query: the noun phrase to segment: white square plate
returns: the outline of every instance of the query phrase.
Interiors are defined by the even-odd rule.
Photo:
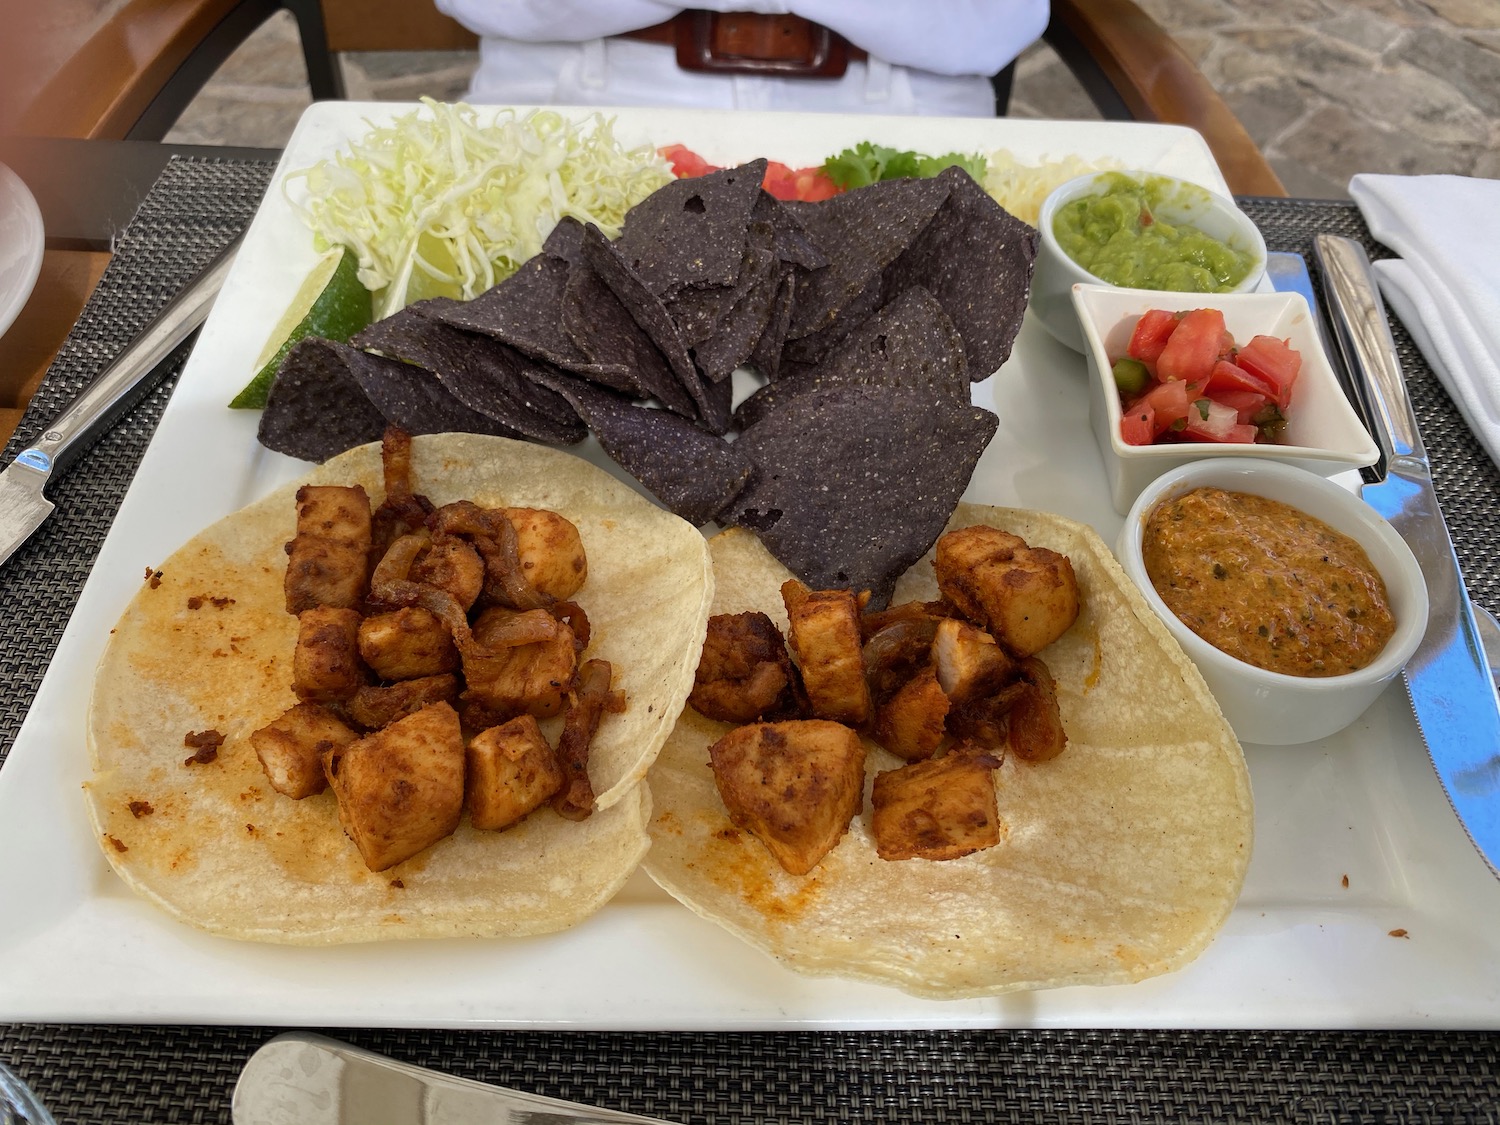
[[[255,444],[256,415],[224,408],[316,254],[280,187],[283,177],[408,106],[322,102],[305,115],[134,480],[0,780],[0,1020],[607,1029],[889,1028],[1036,1026],[1500,1026],[1500,889],[1457,825],[1428,763],[1404,695],[1392,689],[1353,727],[1325,742],[1291,749],[1247,748],[1257,800],[1257,848],[1240,905],[1208,952],[1182,972],[1126,987],[1062,989],[973,1001],[927,1002],[884,987],[797,976],[669,899],[641,874],[591,920],[563,934],[525,940],[446,940],[319,948],[256,945],[215,938],[169,920],[115,879],[93,838],[79,790],[88,773],[85,718],[94,667],[110,630],[145,570],[201,528],[298,474],[302,466]],[[619,111],[616,129],[624,142],[685,143],[718,164],[764,155],[800,167],[863,139],[928,151],[1008,149],[1023,161],[1073,154],[1181,175],[1223,192],[1224,182],[1198,134],[1174,126],[994,120],[937,120],[670,111]],[[1045,509],[1093,524],[1110,543],[1120,528],[1088,422],[1085,362],[1027,319],[1010,363],[974,389],[975,401],[997,412],[1001,429],[978,466],[966,500]]]

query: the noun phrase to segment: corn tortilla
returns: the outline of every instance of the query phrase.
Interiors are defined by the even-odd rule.
[[[572,926],[610,899],[646,851],[650,795],[642,780],[691,688],[713,587],[709,556],[701,533],[569,453],[500,438],[454,434],[413,439],[413,488],[438,504],[467,497],[483,505],[550,508],[577,524],[590,562],[588,580],[576,596],[593,625],[588,655],[610,660],[628,708],[606,716],[592,747],[590,773],[597,796],[594,814],[581,823],[566,822],[546,807],[505,832],[476,832],[464,821],[457,833],[386,872],[370,873],[340,828],[331,792],[294,802],[270,789],[248,737],[296,701],[289,686],[297,622],[283,607],[284,545],[295,532],[294,492],[302,483],[363,484],[375,504],[382,495],[379,445],[356,448],[200,533],[159,566],[159,581],[144,584],[114,630],[97,674],[88,720],[93,775],[85,794],[105,856],[129,886],[180,919],[220,935],[251,940],[312,944],[401,938],[539,934]],[[187,766],[184,736],[208,729],[225,735],[215,762]],[[544,726],[555,743],[557,719]]]
[[[708,767],[707,747],[730,728],[687,709],[649,775],[655,801],[646,871],[675,898],[798,972],[882,983],[928,998],[960,998],[1067,985],[1128,983],[1181,968],[1206,948],[1237,900],[1251,853],[1253,818],[1250,786],[1242,750],[1203,681],[1091,529],[1056,516],[960,504],[947,527],[993,524],[1070,556],[1080,584],[1084,609],[1072,629],[1040,654],[1055,677],[1069,746],[1060,757],[1033,766],[1010,757],[995,774],[1002,835],[998,846],[952,861],[879,860],[869,828],[869,785],[877,771],[899,767],[900,760],[871,744],[864,811],[820,866],[803,878],[786,874],[757,840],[732,826]],[[713,614],[760,609],[786,628],[778,587],[789,574],[751,535],[734,529],[711,540],[717,580]],[[934,598],[931,552],[899,581],[893,602]]]

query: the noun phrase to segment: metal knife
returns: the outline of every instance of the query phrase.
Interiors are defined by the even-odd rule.
[[[1348,238],[1318,234],[1314,242],[1339,343],[1352,374],[1366,381],[1372,407],[1372,433],[1386,454],[1387,473],[1381,482],[1364,484],[1361,497],[1390,522],[1407,542],[1420,564],[1428,588],[1430,611],[1426,634],[1403,673],[1423,739],[1455,813],[1493,873],[1500,877],[1500,708],[1453,545],[1433,489],[1428,461],[1373,273],[1362,245]]]
[[[231,1113],[235,1125],[532,1125],[671,1125],[663,1120],[586,1106],[446,1075],[404,1063],[338,1041],[306,1033],[288,1033],[268,1041],[247,1062],[232,1094]]]
[[[0,475],[0,565],[4,564],[55,508],[43,493],[53,474],[62,472],[94,439],[140,399],[163,376],[162,363],[183,340],[203,323],[230,267],[240,239],[236,238],[216,259],[177,294],[151,323],[47,426],[34,444],[20,453]]]

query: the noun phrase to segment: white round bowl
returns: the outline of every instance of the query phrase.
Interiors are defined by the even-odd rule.
[[[1030,308],[1052,336],[1075,351],[1083,352],[1086,344],[1073,306],[1072,291],[1074,284],[1110,285],[1078,264],[1059,246],[1052,226],[1058,209],[1081,196],[1104,194],[1112,176],[1124,175],[1137,180],[1165,181],[1177,185],[1173,195],[1156,209],[1165,221],[1189,225],[1252,256],[1252,264],[1244,280],[1227,292],[1240,293],[1255,291],[1265,274],[1266,249],[1263,237],[1253,222],[1228,198],[1185,180],[1143,171],[1092,173],[1061,184],[1048,195],[1039,212],[1039,243],[1031,287]]]
[[[1393,527],[1355,494],[1321,476],[1278,462],[1228,458],[1184,464],[1157,478],[1140,493],[1127,517],[1116,547],[1120,562],[1149,603],[1198,668],[1241,742],[1286,746],[1314,741],[1339,731],[1357,719],[1400,672],[1425,634],[1429,599],[1420,568],[1408,546]],[[1262,496],[1294,506],[1359,542],[1385,582],[1396,625],[1395,634],[1372,663],[1357,671],[1331,677],[1299,677],[1261,669],[1226,654],[1193,633],[1167,606],[1150,582],[1142,557],[1142,530],[1156,504],[1205,485]]]

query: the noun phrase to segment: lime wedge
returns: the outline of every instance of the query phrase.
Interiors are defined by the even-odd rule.
[[[372,295],[357,278],[357,256],[341,247],[335,247],[321,256],[300,287],[294,299],[272,331],[255,365],[257,374],[229,404],[232,408],[260,409],[265,406],[271,385],[286,353],[301,339],[310,336],[345,342],[372,321]]]

